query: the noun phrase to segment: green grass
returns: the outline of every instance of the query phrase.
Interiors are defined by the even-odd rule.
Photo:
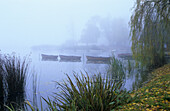
[[[65,81],[62,83],[57,82],[58,86],[61,90],[61,92],[60,93],[56,93],[55,100],[56,98],[56,103],[60,110],[74,110],[72,109],[79,111],[79,110],[84,111],[108,111],[116,107],[129,101],[130,100],[130,96],[129,96],[127,91],[125,91],[121,90],[122,86],[122,83],[120,82],[116,82],[109,78],[108,77],[108,76],[103,77],[100,75],[90,78],[87,73],[86,76],[83,74],[80,76],[74,74],[75,83],[67,74],[67,81]]]

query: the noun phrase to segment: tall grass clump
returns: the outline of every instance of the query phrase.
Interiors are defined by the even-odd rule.
[[[11,56],[7,55],[9,56],[5,56],[4,69],[7,85],[8,91],[8,97],[13,96],[20,93],[24,93],[25,89],[26,81],[26,76],[28,72],[28,64],[25,58],[22,62],[20,58],[15,56],[16,55]]]
[[[2,67],[3,61],[2,63],[1,54],[0,57],[0,98],[2,96],[3,92],[3,78]]]
[[[0,56],[0,109],[2,109],[3,102],[4,100],[3,95],[4,97],[4,93],[3,80],[3,76],[2,67],[3,61],[2,63],[1,54]]]
[[[4,98],[3,97],[3,91],[4,93],[3,84],[3,76],[0,68],[0,98]],[[2,99],[0,99],[0,100],[1,100]]]
[[[123,62],[119,60],[114,56],[112,56],[110,60],[109,68],[108,72],[111,78],[118,81],[122,81],[126,79],[126,75],[124,65],[123,67]]]
[[[102,77],[101,75],[96,76],[92,78],[91,79],[87,73],[86,76],[83,74],[81,74],[81,76],[74,74],[74,77],[75,81],[73,81],[67,74],[67,81],[65,81],[62,83],[57,82],[58,88],[62,91],[59,93],[55,93],[56,95],[55,97],[57,106],[61,109],[59,110],[75,110],[80,111],[78,110],[85,111],[110,111],[110,110],[115,108],[120,105],[126,103],[130,98],[130,97],[126,91],[121,90],[122,86],[122,83],[120,82],[116,82],[111,79],[107,76]]]
[[[1,108],[4,100],[3,96],[4,94],[3,83],[3,78],[0,70],[0,110]]]
[[[24,102],[25,94],[26,78],[26,77],[28,73],[28,67],[29,65],[25,57],[22,61],[19,56],[18,58],[16,55],[5,55],[4,58],[3,67],[2,65],[2,70],[4,74],[5,88],[7,93],[7,97],[4,97],[7,99],[7,103],[6,104],[8,105],[12,103],[14,103],[14,106],[17,102],[17,104],[20,103],[22,104]]]

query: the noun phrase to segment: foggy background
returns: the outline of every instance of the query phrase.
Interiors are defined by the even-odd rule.
[[[102,74],[106,74],[109,68],[108,63],[95,63],[95,61],[88,62],[87,56],[104,57],[110,58],[115,50],[117,54],[122,52],[117,50],[123,49],[123,53],[129,53],[130,46],[129,33],[130,29],[128,23],[130,19],[132,12],[131,10],[134,4],[134,0],[0,0],[0,57],[2,53],[3,54],[15,52],[22,56],[31,55],[30,59],[31,65],[30,72],[34,73],[38,79],[37,80],[38,86],[37,93],[39,97],[45,97],[49,95],[52,95],[56,88],[54,81],[62,82],[66,77],[65,73],[72,77],[73,72],[87,72],[91,77],[95,74],[101,73]],[[35,76],[27,78],[28,83],[26,88],[27,98],[33,98],[32,95],[33,91],[32,84]],[[78,56],[82,59],[78,62],[74,62],[68,61],[64,62],[60,61],[61,59],[61,55]],[[42,54],[60,56],[60,60],[59,58],[58,61],[42,61]],[[134,80],[127,80],[126,88],[130,89]],[[38,103],[40,107],[41,103]]]
[[[113,46],[121,43],[124,44],[128,44],[127,41],[129,37],[129,28],[128,23],[130,19],[131,13],[131,9],[134,3],[134,0],[1,0],[0,3],[0,48],[3,52],[3,50],[8,49],[15,51],[17,49],[28,49],[33,46],[46,45],[63,45],[61,44],[70,45],[81,45],[85,44],[86,45],[100,45]]]

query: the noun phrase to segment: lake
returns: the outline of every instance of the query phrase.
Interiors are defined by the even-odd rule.
[[[63,80],[66,80],[66,74],[68,74],[72,78],[74,73],[79,74],[87,72],[89,75],[91,77],[100,73],[102,74],[106,74],[108,70],[109,66],[108,64],[87,63],[87,59],[86,56],[97,56],[108,57],[112,56],[113,52],[109,51],[104,51],[100,50],[98,51],[94,50],[86,51],[70,51],[66,50],[54,51],[28,51],[25,50],[15,54],[22,56],[21,57],[21,58],[26,55],[30,54],[29,59],[30,57],[31,62],[29,73],[27,77],[26,92],[26,100],[27,100],[32,104],[36,105],[40,108],[40,97],[48,98],[48,97],[52,99],[53,93],[60,91],[57,89],[56,82],[63,82]],[[62,55],[81,56],[81,62],[70,62],[50,61],[42,61],[42,59],[41,54],[58,55]],[[127,79],[126,80],[124,87],[128,90],[132,89],[132,85],[136,78],[132,77]],[[116,51],[114,54],[117,58],[117,53],[122,53],[122,51]],[[8,53],[11,51],[6,51],[8,52],[4,52],[4,53]],[[46,104],[43,104],[44,107],[46,107]]]

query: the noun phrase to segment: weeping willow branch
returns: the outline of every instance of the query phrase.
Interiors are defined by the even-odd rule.
[[[169,17],[170,11],[169,7],[170,5],[170,0],[136,0],[136,3],[134,7],[134,13],[132,14],[130,24],[131,28],[131,32],[130,34],[132,42],[132,49],[133,55],[136,61],[137,65],[140,64],[141,64],[141,66],[151,67],[152,68],[160,66],[164,64],[165,63],[164,58],[164,56],[165,48],[169,49],[170,40],[168,36],[169,34],[170,36],[170,15]]]

